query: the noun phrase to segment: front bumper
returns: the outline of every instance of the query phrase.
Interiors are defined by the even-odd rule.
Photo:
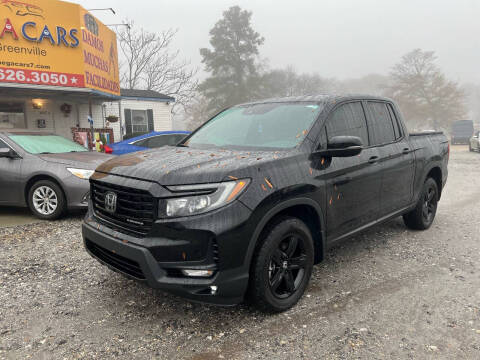
[[[240,201],[210,214],[166,222],[157,221],[148,235],[142,239],[120,232],[96,219],[90,207],[82,227],[84,243],[87,252],[101,263],[113,270],[138,281],[144,282],[153,288],[157,288],[194,301],[223,305],[234,305],[242,302],[248,285],[249,270],[244,261],[251,236],[251,230],[247,223],[251,212]],[[181,273],[180,269],[210,269],[215,271],[213,276],[209,278],[186,277]]]
[[[88,204],[90,188],[90,183],[86,180],[80,179],[72,175],[71,175],[63,179],[62,187],[64,190],[66,195],[68,207],[70,209],[83,209],[87,208]]]

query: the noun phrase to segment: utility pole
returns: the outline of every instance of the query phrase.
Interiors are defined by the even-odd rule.
[[[89,98],[89,113],[88,120],[90,124],[91,140],[92,145],[92,149],[93,151],[95,141],[94,136],[93,116],[92,109],[92,101],[90,96]]]

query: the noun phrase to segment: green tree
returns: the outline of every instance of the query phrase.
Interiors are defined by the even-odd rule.
[[[434,51],[424,51],[416,49],[403,56],[400,62],[393,67],[390,74],[391,78],[391,84],[387,89],[387,95],[395,99],[400,105],[408,121],[421,128],[433,127],[435,129],[448,128],[453,121],[460,120],[466,115],[465,100],[465,95],[456,82],[448,80],[435,63],[436,59]]]
[[[263,44],[264,38],[252,28],[251,23],[252,13],[242,9],[238,6],[233,6],[223,13],[223,18],[217,22],[210,32],[210,44],[213,49],[201,48],[200,52],[205,69],[211,75],[200,85],[199,90],[208,101],[208,110],[219,110],[226,107],[253,99],[258,95],[261,85],[261,77],[259,73],[258,55],[259,55],[258,47]]]

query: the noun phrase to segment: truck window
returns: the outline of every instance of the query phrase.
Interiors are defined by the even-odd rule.
[[[395,134],[393,124],[388,111],[386,104],[382,102],[374,102],[370,101],[366,103],[370,112],[370,116],[368,120],[368,131],[370,138],[371,145],[378,145],[390,143],[395,141]]]
[[[350,103],[344,104],[336,109],[327,121],[326,125],[327,139],[330,139],[335,136],[356,136],[360,138],[365,146],[368,146],[368,136],[365,116],[361,102],[352,102]]]
[[[207,146],[261,148],[293,148],[303,141],[323,108],[323,104],[312,102],[280,102],[276,103],[262,103],[238,106],[227,109],[200,127],[189,139],[188,146]]]
[[[398,139],[402,137],[402,133],[399,123],[392,106],[391,104],[387,104],[388,108],[393,125],[394,129],[395,137],[395,139]]]

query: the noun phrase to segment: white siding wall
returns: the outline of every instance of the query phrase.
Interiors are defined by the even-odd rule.
[[[41,109],[33,109],[31,98],[1,98],[2,101],[11,101],[24,102],[25,115],[26,121],[26,128],[39,131],[53,132],[72,140],[71,128],[78,125],[82,128],[87,128],[91,126],[88,122],[89,107],[88,103],[69,101],[60,101],[49,99],[40,99],[43,105]],[[124,112],[125,109],[141,110],[153,109],[154,131],[167,131],[173,129],[171,110],[171,105],[165,102],[137,100],[131,99],[123,99],[121,102],[121,115],[119,115],[119,102],[98,103],[98,102],[92,104],[92,111],[95,128],[101,128],[105,126],[105,117],[109,115],[119,116],[122,122],[112,123],[108,126],[113,129],[115,142],[122,140],[121,127],[125,123]],[[67,117],[60,109],[63,103],[71,104],[72,108],[71,112]],[[46,128],[42,129],[37,128],[37,119],[44,119],[46,123]],[[19,125],[23,128],[23,123]]]
[[[119,115],[119,109],[118,102],[109,102],[105,103],[106,116],[111,115],[119,116],[121,118],[121,122],[114,123],[109,126],[113,128],[115,141],[119,141],[121,138],[121,130],[120,126],[125,124],[125,109],[140,110],[145,110],[152,109],[153,113],[154,131],[166,131],[173,130],[171,108],[171,104],[166,102],[137,100],[125,98],[121,100],[120,104],[121,106],[121,115]]]
[[[105,109],[105,116],[107,116],[111,115],[119,117],[121,119],[117,122],[115,123],[110,123],[110,127],[113,129],[114,139],[115,142],[121,141],[122,137],[121,130],[121,126],[120,122],[125,120],[123,118],[123,113],[120,117],[119,114],[119,102],[106,102],[108,103],[104,103]]]
[[[37,131],[53,132],[70,139],[72,138],[71,128],[80,124],[81,127],[88,127],[88,104],[80,104],[73,101],[68,101],[48,99],[38,99],[42,104],[41,109],[34,109],[32,99],[28,98],[12,98],[10,99],[2,98],[1,101],[7,101],[24,102],[25,124],[19,124],[18,126]],[[92,108],[94,116],[100,126],[102,120],[101,111],[101,104],[95,104]],[[60,108],[64,103],[71,105],[72,109],[69,115],[65,115]],[[45,120],[46,128],[38,128],[38,122],[39,118]]]
[[[100,128],[104,127],[104,121],[102,113],[102,103],[92,103],[92,115],[94,122],[93,126],[96,128]],[[91,126],[88,121],[89,111],[89,107],[88,103],[86,104],[77,104],[78,108],[79,124],[81,128],[87,128]]]

